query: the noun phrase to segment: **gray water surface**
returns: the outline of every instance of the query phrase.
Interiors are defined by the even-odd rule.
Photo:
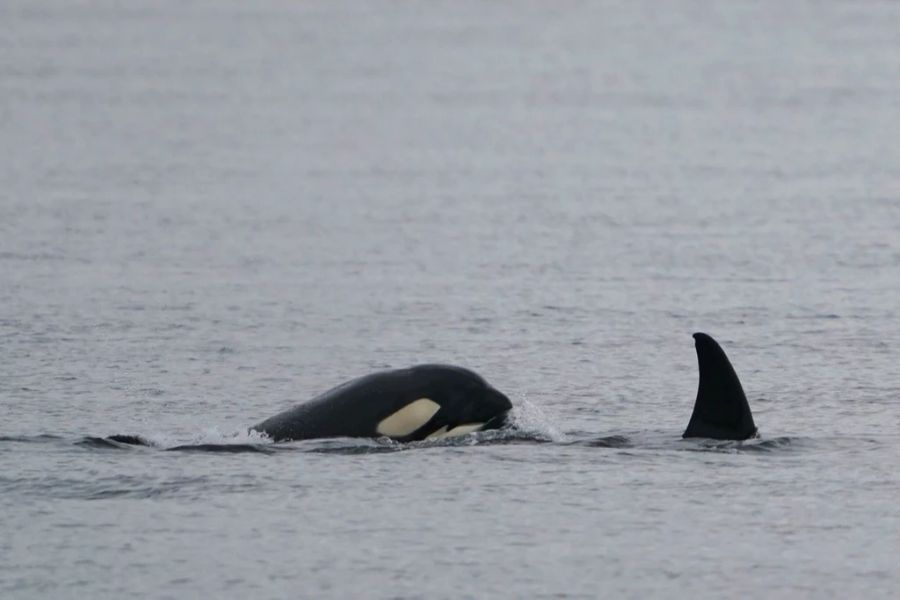
[[[900,581],[900,312],[900,5],[892,2],[429,2],[90,2],[7,0],[0,4],[0,595],[4,598],[301,598],[894,597]],[[247,436],[245,427],[358,374],[424,362],[456,363],[475,369],[513,398],[524,433],[476,435],[441,444],[398,446],[376,441],[331,440],[278,445]],[[695,395],[694,330],[717,336],[742,379],[763,438],[742,444],[679,440]],[[91,439],[115,433],[143,434],[158,447],[123,450]],[[166,452],[163,448],[200,444],[207,450]]]

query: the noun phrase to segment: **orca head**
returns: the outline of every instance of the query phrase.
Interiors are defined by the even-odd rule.
[[[418,439],[460,435],[476,431],[500,428],[506,424],[508,412],[513,408],[510,399],[504,394],[489,384],[477,373],[460,367],[441,365],[422,365],[411,368],[417,377],[421,379],[423,386],[422,395],[436,402],[440,407],[431,420],[415,433]]]
[[[699,380],[697,396],[693,412],[683,438],[695,437],[725,440],[743,440],[756,436],[757,430],[742,385],[727,356],[718,343],[710,336],[704,333],[694,333],[694,337],[699,369]]]
[[[483,430],[498,429],[508,424],[509,414],[512,408],[512,404],[509,398],[503,393],[488,384],[483,391],[482,398],[473,411],[473,417],[477,423],[480,419],[484,419],[484,425],[480,428]]]

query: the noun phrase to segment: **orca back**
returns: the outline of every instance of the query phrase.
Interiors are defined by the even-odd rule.
[[[707,438],[725,440],[743,440],[756,436],[757,430],[742,385],[728,358],[718,343],[709,335],[695,332],[694,336],[699,368],[699,383],[697,396],[691,419],[682,437],[687,438]]]

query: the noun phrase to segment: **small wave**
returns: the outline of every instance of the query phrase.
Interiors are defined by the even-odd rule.
[[[206,477],[181,477],[159,480],[136,475],[120,475],[100,477],[79,478],[75,476],[58,477],[42,476],[0,477],[0,493],[13,493],[44,498],[57,498],[87,500],[99,500],[118,497],[135,498],[140,499],[161,496],[189,495],[198,493],[199,490],[209,486],[210,480]]]
[[[90,448],[103,449],[126,450],[142,447],[156,448],[167,451],[225,453],[264,453],[269,454],[273,452],[269,445],[234,443],[219,444],[211,443],[185,444],[160,448],[153,442],[140,436],[132,435],[115,435],[104,438],[98,437],[86,437],[78,441],[76,445]]]
[[[199,432],[187,439],[175,437],[169,434],[157,433],[151,436],[138,436],[151,442],[154,446],[166,449],[193,446],[220,446],[233,445],[237,446],[246,445],[258,446],[274,444],[272,440],[264,433],[245,429],[228,431],[224,431],[216,427],[212,427]]]
[[[884,440],[877,436],[830,436],[822,437],[786,436],[756,438],[742,441],[702,439],[683,439],[674,431],[633,431],[599,434],[586,431],[556,432],[544,417],[537,418],[538,427],[527,427],[535,415],[543,415],[539,408],[528,414],[522,422],[514,415],[509,427],[452,437],[402,443],[386,438],[335,438],[276,443],[262,433],[242,431],[225,433],[213,428],[188,438],[166,434],[117,434],[104,437],[90,436],[74,438],[50,434],[0,436],[0,444],[38,444],[74,446],[97,451],[161,451],[234,454],[271,454],[290,452],[355,455],[388,453],[422,449],[521,444],[543,444],[603,449],[641,449],[685,452],[754,453],[839,452],[864,452],[884,446]]]
[[[76,442],[75,445],[89,448],[108,449],[129,449],[138,446],[152,446],[152,444],[139,436],[118,434],[107,437],[103,437],[87,436]]]
[[[194,452],[225,453],[256,453],[271,454],[276,451],[267,445],[241,444],[214,444],[204,443],[206,444],[183,445],[166,448],[167,451]]]
[[[47,434],[38,434],[40,435],[26,436],[0,436],[0,443],[4,442],[21,443],[42,443],[55,442],[64,439],[62,436]]]
[[[277,445],[278,449],[290,449],[297,451],[321,454],[333,454],[356,455],[389,453],[432,448],[456,448],[485,445],[503,445],[521,443],[545,443],[550,442],[544,436],[510,427],[478,432],[457,436],[408,442],[398,442],[388,438],[338,438],[306,440]]]
[[[683,450],[698,452],[719,452],[732,453],[755,452],[775,452],[785,450],[795,445],[797,439],[784,436],[769,439],[755,438],[747,440],[720,440],[702,439],[682,440],[690,444]]]
[[[115,434],[104,437],[89,436],[81,439],[75,445],[104,449],[128,449],[138,447],[146,447],[164,450],[209,452],[228,452],[232,453],[249,452],[267,452],[266,448],[274,443],[264,434],[253,431],[240,431],[224,433],[216,427],[199,433],[190,440],[179,439],[166,434]]]
[[[588,447],[613,448],[628,448],[634,446],[628,438],[621,435],[614,435],[610,436],[606,436],[579,442],[579,444]]]
[[[412,442],[397,442],[388,438],[334,438],[275,443],[264,433],[252,431],[223,432],[215,427],[200,433],[189,440],[179,439],[167,434],[115,434],[104,437],[87,436],[75,443],[88,448],[123,450],[139,448],[153,448],[166,451],[240,453],[248,452],[270,454],[282,451],[298,451],[318,453],[359,454],[394,452],[418,448],[471,446],[475,445],[555,442],[560,435],[550,424],[538,407],[529,404],[525,410],[513,414],[510,426],[458,436]]]
[[[279,449],[285,449],[316,454],[326,454],[347,455],[351,456],[360,455],[390,453],[411,449],[411,444],[398,443],[386,438],[375,439],[361,438],[331,438],[327,439],[307,440],[279,445]]]
[[[460,447],[480,445],[504,445],[522,443],[550,443],[554,441],[547,436],[545,431],[538,431],[521,428],[515,423],[508,427],[471,433],[465,435],[423,440],[406,444],[411,448],[434,447]]]
[[[61,497],[86,500],[101,500],[115,498],[125,498],[144,499],[162,496],[167,494],[168,490],[152,486],[139,486],[131,488],[99,489],[95,490],[89,489],[82,491],[74,490],[67,495],[61,493]]]
[[[795,438],[783,436],[769,439],[762,439],[750,440],[742,444],[739,448],[740,451],[755,452],[772,452],[788,448],[795,445]]]

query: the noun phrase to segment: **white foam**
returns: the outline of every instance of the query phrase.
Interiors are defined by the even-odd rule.
[[[540,405],[530,401],[524,393],[511,411],[511,424],[523,432],[531,434],[539,438],[545,438],[554,442],[566,442],[566,435],[560,431]]]
[[[217,427],[210,427],[202,430],[191,436],[187,437],[169,432],[159,432],[141,433],[140,437],[153,447],[162,448],[169,448],[177,446],[185,446],[206,444],[213,445],[255,445],[270,444],[274,442],[265,434],[257,431],[250,431],[246,429],[224,431]]]
[[[238,445],[253,444],[253,445],[273,443],[272,439],[266,434],[261,432],[244,428],[239,430],[223,431],[217,427],[206,428],[197,435],[190,443],[197,444]]]

